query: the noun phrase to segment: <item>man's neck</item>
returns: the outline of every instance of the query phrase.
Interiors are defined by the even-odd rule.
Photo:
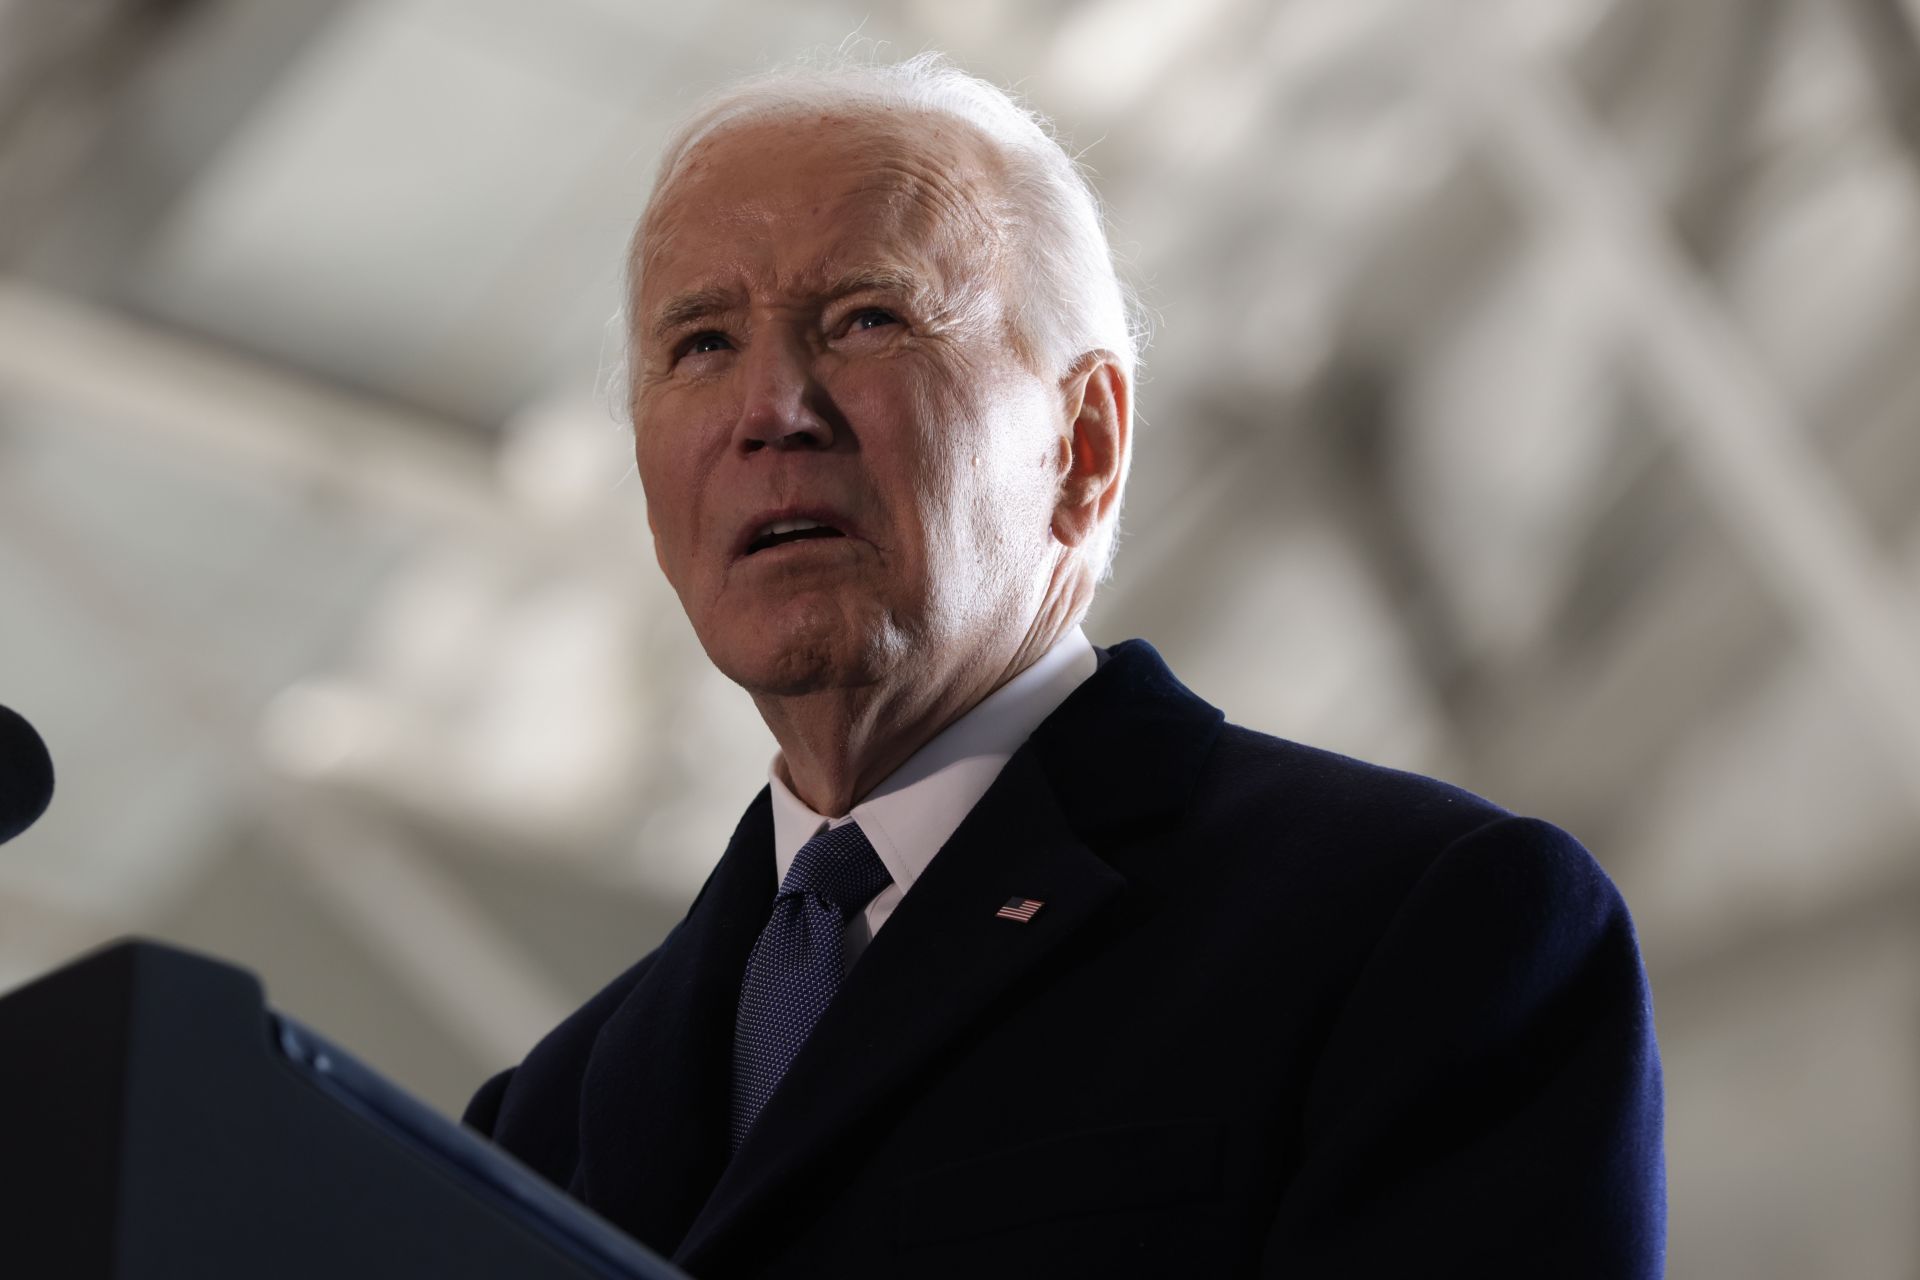
[[[780,747],[781,780],[813,811],[829,817],[843,816],[932,739],[1047,652],[1061,637],[1050,629],[1046,635],[1030,635],[1009,653],[980,655],[945,679],[930,679],[923,673],[903,673],[899,679],[856,688],[831,688],[794,696],[754,695],[757,707]]]

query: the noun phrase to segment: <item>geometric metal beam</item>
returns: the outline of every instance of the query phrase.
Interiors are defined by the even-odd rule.
[[[1850,23],[1863,64],[1878,95],[1889,131],[1900,142],[1910,169],[1920,174],[1920,37],[1912,11],[1899,0],[1847,0],[1840,7]]]
[[[68,535],[56,506],[0,471],[0,537],[36,549],[32,561],[76,619],[128,653],[128,660],[145,668],[138,682],[153,711],[167,717],[169,741],[195,744],[220,757],[222,775],[237,786],[245,809],[272,832],[271,847],[311,884],[334,914],[480,1063],[496,1067],[517,1060],[573,1003],[515,937],[498,925],[464,885],[434,868],[395,824],[348,811],[346,802],[271,773],[258,746],[260,709],[232,691],[193,628],[169,611],[159,592],[141,593],[96,565],[92,548]],[[65,930],[7,941],[40,948],[48,959],[100,937],[102,923],[119,932],[135,922],[74,919]],[[0,904],[0,918],[22,906],[23,893],[10,892]]]
[[[1826,463],[1622,161],[1563,77],[1505,45],[1505,36],[1471,2],[1452,5],[1456,41],[1430,59],[1437,85],[1517,195],[1584,261],[1579,277],[1611,305],[1619,335],[1666,411],[1658,415],[1699,487],[1811,644],[1857,694],[1866,719],[1886,737],[1920,808],[1920,609],[1906,575],[1880,551]]]
[[[0,399],[15,398],[61,410],[62,429],[130,431],[161,436],[171,445],[203,453],[297,491],[319,491],[414,520],[495,530],[508,518],[496,489],[492,452],[468,429],[333,388],[298,374],[0,276]]]

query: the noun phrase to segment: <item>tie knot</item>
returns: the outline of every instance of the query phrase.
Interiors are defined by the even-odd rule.
[[[859,824],[851,822],[819,833],[802,846],[781,885],[780,893],[812,896],[834,904],[844,916],[850,916],[893,881]]]

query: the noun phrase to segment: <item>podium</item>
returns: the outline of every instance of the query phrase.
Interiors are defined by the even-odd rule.
[[[176,1280],[459,1277],[463,1280],[660,1280],[685,1276],[490,1144],[413,1099],[310,1031],[267,1007],[259,980],[237,967],[154,943],[113,944],[0,1000],[0,1274],[25,1280]]]

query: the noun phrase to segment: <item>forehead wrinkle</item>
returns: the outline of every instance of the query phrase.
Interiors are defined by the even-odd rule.
[[[973,232],[997,240],[999,227],[969,183],[970,174],[947,174],[915,154],[885,158],[874,166],[872,186],[888,193],[891,207],[900,213],[903,227],[921,231],[943,220],[957,232]]]
[[[899,139],[890,139],[895,145],[878,148],[861,189],[880,192],[895,229],[905,237],[934,251],[934,257],[973,257],[968,251],[985,249],[983,266],[991,269],[1000,263],[1005,230],[1004,219],[998,215],[1001,184],[991,165],[980,162],[981,147],[966,147],[964,139],[950,139],[936,131],[937,146],[916,150]]]
[[[726,166],[716,156],[738,137],[731,129],[704,140],[663,191],[657,192],[636,230],[629,263],[630,295],[636,310],[644,279],[655,273],[684,226],[719,225],[764,232],[772,240],[786,219],[818,213],[823,205],[842,207],[868,201],[884,212],[860,237],[895,256],[901,250],[923,258],[935,277],[918,281],[914,295],[923,299],[929,294],[970,295],[966,310],[977,311],[981,285],[1018,286],[1005,272],[1010,219],[1002,159],[965,121],[920,116],[931,128],[918,133],[896,127],[901,121],[858,120],[844,138],[845,169],[821,174],[820,190],[791,196],[780,207],[747,199],[716,207],[688,203],[702,182]],[[776,285],[791,290],[801,282],[789,277]]]

